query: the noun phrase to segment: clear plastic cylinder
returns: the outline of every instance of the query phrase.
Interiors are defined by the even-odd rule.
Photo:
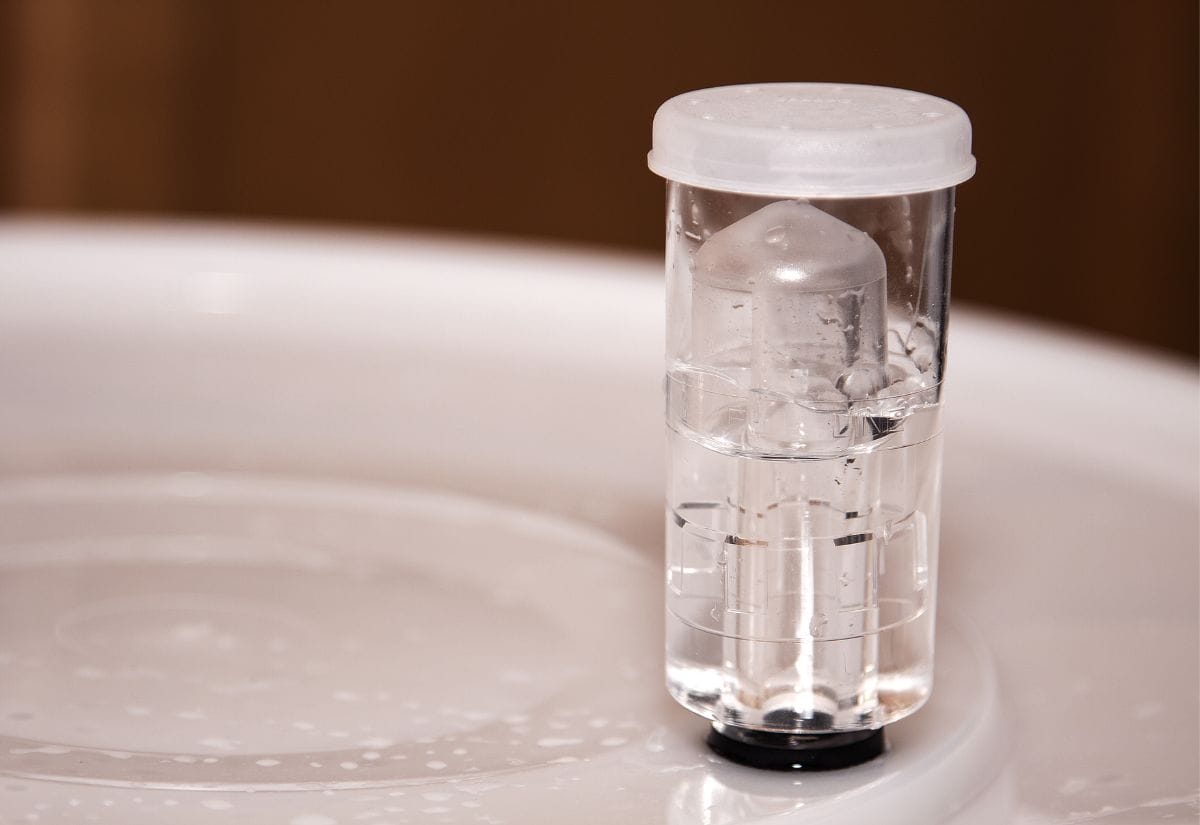
[[[884,197],[796,198],[718,191],[668,179],[667,259],[668,295],[666,388],[669,466],[667,497],[667,683],[676,701],[721,725],[796,734],[875,729],[920,708],[932,691],[942,432],[940,421],[954,204],[954,187]]]

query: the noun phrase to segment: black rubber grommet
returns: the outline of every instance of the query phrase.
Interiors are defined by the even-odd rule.
[[[815,771],[832,770],[850,767],[870,761],[884,752],[885,741],[883,728],[873,730],[814,734],[792,734],[714,725],[706,740],[709,747],[717,754],[736,763],[761,769],[784,771]]]

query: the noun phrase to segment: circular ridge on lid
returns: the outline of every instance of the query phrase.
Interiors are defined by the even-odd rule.
[[[819,83],[771,83],[711,88],[682,94],[665,102],[655,114],[649,166],[658,175],[693,186],[751,194],[790,197],[865,197],[894,195],[942,189],[963,182],[975,173],[975,160],[971,152],[971,124],[965,112],[954,103],[927,94],[879,86]]]

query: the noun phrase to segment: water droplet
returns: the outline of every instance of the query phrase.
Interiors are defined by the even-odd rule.
[[[537,745],[541,747],[551,748],[556,747],[562,747],[580,744],[582,740],[575,738],[566,738],[546,737],[541,739],[537,740]]]
[[[826,615],[822,613],[817,613],[811,619],[809,628],[810,634],[815,637],[823,636],[828,624],[828,619]]]
[[[382,737],[372,737],[366,739],[360,740],[357,744],[361,747],[373,749],[388,748],[394,744],[394,740]]]

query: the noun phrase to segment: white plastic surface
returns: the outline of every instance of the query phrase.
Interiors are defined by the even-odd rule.
[[[0,226],[0,783],[0,822],[279,822],[294,825],[509,822],[742,823],[1148,823],[1197,815],[1197,391],[1190,368],[955,308],[948,415],[939,638],[935,695],[920,713],[894,726],[885,759],[847,772],[802,776],[768,774],[721,763],[704,749],[700,721],[668,700],[661,686],[661,285],[658,261],[435,239],[179,226],[109,227],[11,222]],[[1143,432],[1155,432],[1161,450],[1145,452]]]
[[[971,125],[965,111],[951,102],[922,93],[876,86],[816,83],[780,83],[721,87],[685,93],[662,104],[654,118],[650,168],[660,176],[702,188],[783,197],[868,197],[936,190],[959,184],[974,175],[975,160],[971,153]]]

